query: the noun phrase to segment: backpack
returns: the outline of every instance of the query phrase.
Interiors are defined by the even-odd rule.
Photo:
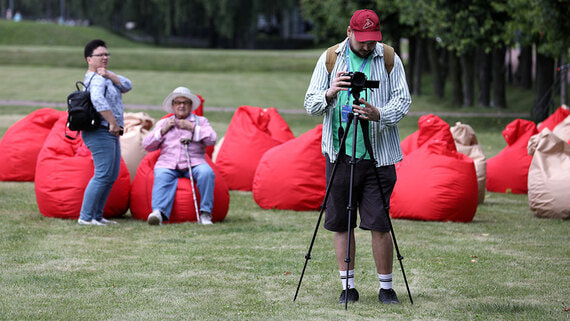
[[[328,48],[326,52],[326,59],[325,63],[328,73],[330,74],[336,62],[338,54],[336,52],[337,48],[339,47],[340,43],[335,45]],[[394,62],[394,50],[390,45],[382,44],[384,48],[384,59],[385,67],[387,71],[388,76],[393,68]]]
[[[78,135],[80,131],[91,131],[96,129],[100,126],[101,120],[101,116],[95,109],[92,103],[88,89],[92,79],[95,75],[94,73],[86,87],[83,82],[79,81],[76,82],[76,86],[77,90],[68,95],[67,99],[68,113],[66,130],[68,128],[73,131],[78,131],[75,137],[68,136],[66,132],[65,136],[71,139],[75,139]],[[80,91],[79,84],[83,85],[84,89]]]

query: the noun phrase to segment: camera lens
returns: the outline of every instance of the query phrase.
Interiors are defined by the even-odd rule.
[[[352,82],[351,86],[354,87],[360,88],[364,88],[366,83],[366,76],[364,73],[360,72],[355,72],[352,78]]]

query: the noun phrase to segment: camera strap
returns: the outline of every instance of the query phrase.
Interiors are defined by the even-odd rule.
[[[347,95],[346,104],[339,106],[338,111],[339,126],[338,133],[338,138],[339,142],[341,141],[345,131],[343,127],[343,111],[346,108],[350,110],[344,112],[348,112],[352,111],[350,102],[351,98],[351,90],[350,86],[347,90]],[[347,73],[350,73],[350,56],[349,47],[348,43],[345,47],[345,57],[346,67]],[[359,72],[363,72],[366,65],[369,57],[365,57],[363,62],[361,66]],[[338,151],[346,156],[346,144],[343,151]],[[365,89],[365,96],[366,98],[368,93]],[[363,157],[367,154],[365,153]]]
[[[345,59],[347,67],[347,72],[350,73],[350,61],[349,48],[350,46],[347,42],[347,44],[345,47]],[[368,61],[368,57],[366,57],[363,62],[361,66],[359,71],[362,73]],[[348,105],[350,101],[350,96],[351,92],[350,91],[350,86],[347,91],[348,91],[347,102]]]
[[[347,73],[350,73],[350,64],[349,47],[348,43],[345,47],[345,57]],[[347,95],[346,106],[351,106],[350,102],[351,96],[351,90],[350,86],[347,90]],[[342,119],[343,119],[342,115],[343,105],[341,105],[338,111],[339,115],[339,126],[342,127]],[[360,72],[363,72],[366,65],[368,61],[368,57],[366,57],[363,62],[360,68]]]

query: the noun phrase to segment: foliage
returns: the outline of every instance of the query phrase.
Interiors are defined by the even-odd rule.
[[[528,45],[537,44],[537,50],[541,53],[552,58],[558,58],[560,55],[567,54],[570,47],[570,19],[568,19],[568,11],[570,7],[570,0],[508,0],[508,10],[517,13],[513,15],[513,21],[507,26],[512,35],[524,45]]]
[[[486,1],[484,0],[475,0],[471,1],[467,4],[460,2],[449,0],[436,0],[428,12],[428,33],[431,38],[437,38],[444,47],[460,55],[466,52],[479,48],[483,49],[488,53],[494,48],[504,46],[510,39],[506,35],[504,27],[509,18],[505,5],[505,0]]]
[[[310,20],[314,26],[314,33],[317,42],[334,44],[339,42],[346,37],[346,32],[352,13],[358,8],[355,4],[349,1],[329,0],[316,1],[310,0],[301,0],[301,9],[304,16],[310,19]]]
[[[370,8],[376,10],[383,23],[388,23],[387,30],[392,31],[403,28],[405,37],[416,36],[437,39],[441,45],[460,54],[473,49],[482,47],[488,52],[497,47],[511,45],[520,40],[525,44],[541,40],[539,50],[554,58],[567,51],[570,46],[570,20],[567,16],[570,0],[495,0],[491,1],[479,0],[462,1],[444,0],[407,0],[393,1],[387,0],[365,1],[349,1],[335,0],[315,1],[301,0],[302,13],[315,24],[315,33],[319,41],[330,41],[343,33],[352,13],[355,9]],[[391,18],[398,17],[397,23]]]
[[[125,32],[125,23],[130,21],[135,22],[138,30],[152,37],[155,43],[160,43],[166,38],[172,36],[208,36],[212,39],[223,39],[231,43],[235,47],[244,47],[254,34],[259,14],[277,14],[281,11],[291,9],[297,2],[293,0],[275,0],[271,1],[257,0],[103,0],[96,1],[82,0],[66,0],[66,6],[65,19],[73,20],[77,19],[89,21],[96,25],[110,29],[117,32]],[[18,3],[17,9],[23,11],[25,17],[45,17],[52,18],[60,14],[58,1],[26,0]],[[218,43],[211,43],[215,48]]]

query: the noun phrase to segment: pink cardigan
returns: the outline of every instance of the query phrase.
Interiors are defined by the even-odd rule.
[[[217,137],[216,133],[205,117],[198,116],[191,114],[185,119],[194,123],[198,122],[194,130],[194,134],[187,130],[179,128],[176,126],[170,129],[165,135],[161,135],[161,130],[167,120],[175,116],[174,115],[163,119],[158,122],[155,127],[144,139],[142,143],[143,148],[148,151],[154,151],[160,148],[160,155],[154,168],[187,169],[187,161],[184,146],[180,141],[181,138],[193,138],[188,147],[192,167],[201,164],[206,163],[205,154],[205,146],[215,145]]]

